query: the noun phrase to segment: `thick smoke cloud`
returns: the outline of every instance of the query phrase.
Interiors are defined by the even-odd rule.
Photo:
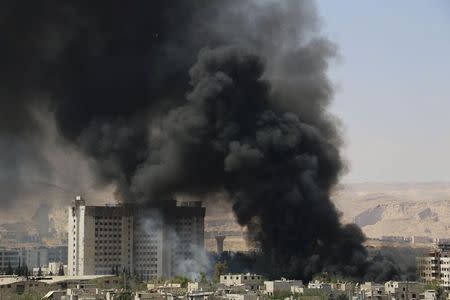
[[[351,276],[362,276],[367,268],[367,254],[362,244],[364,237],[357,227],[340,223],[338,214],[328,195],[344,167],[338,150],[341,144],[338,122],[326,111],[334,92],[326,74],[329,60],[335,55],[334,46],[319,34],[314,6],[308,1],[162,1],[93,1],[48,0],[30,3],[22,1],[3,1],[0,7],[3,40],[0,52],[0,94],[2,105],[1,132],[25,140],[43,133],[30,111],[35,107],[49,107],[58,133],[67,143],[89,159],[100,183],[115,185],[119,199],[152,206],[178,195],[203,197],[212,193],[227,193],[239,223],[249,228],[249,238],[261,248],[273,275],[307,278],[320,271],[336,272]]]

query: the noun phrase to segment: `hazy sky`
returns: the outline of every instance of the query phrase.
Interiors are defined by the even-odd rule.
[[[318,4],[325,34],[339,45],[340,60],[331,67],[331,75],[337,87],[337,91],[332,110],[341,118],[345,126],[346,148],[343,152],[350,163],[350,172],[343,178],[343,182],[386,181],[450,181],[450,1],[445,0],[439,1],[408,0],[398,1],[343,1],[319,0]]]

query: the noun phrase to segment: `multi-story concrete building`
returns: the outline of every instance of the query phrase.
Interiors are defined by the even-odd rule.
[[[143,278],[153,278],[161,276],[170,277],[177,274],[181,274],[187,271],[183,267],[187,264],[183,263],[195,259],[194,254],[204,249],[204,222],[205,210],[199,201],[175,203],[177,201],[167,202],[165,209],[164,217],[154,213],[144,216],[137,214],[135,220],[135,244],[134,248],[135,258],[134,262],[135,270],[135,274]]]
[[[170,277],[176,275],[183,260],[193,257],[193,251],[204,248],[204,224],[205,208],[201,207],[201,202],[188,202],[177,205],[176,201],[168,202],[162,214],[146,211],[145,214],[129,205],[111,206],[87,206],[85,200],[78,196],[69,210],[68,267],[70,275],[112,274],[114,270],[121,272],[125,271],[145,279],[160,277]]]
[[[426,256],[418,257],[416,261],[418,274],[422,282],[429,283],[438,283],[447,290],[450,290],[450,244],[446,243],[438,243]]]
[[[70,276],[85,275],[94,275],[111,274],[114,267],[121,272],[124,271],[133,273],[133,212],[130,207],[120,206],[86,206],[85,200],[78,196],[69,209],[68,236],[68,270]]]
[[[182,202],[177,205],[170,215],[171,232],[169,237],[171,250],[170,265],[171,263],[170,274],[182,274],[186,272],[186,267],[183,262],[196,260],[195,255],[204,250],[204,225],[205,209],[200,201],[192,201],[190,202]]]

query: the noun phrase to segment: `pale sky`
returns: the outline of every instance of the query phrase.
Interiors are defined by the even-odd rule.
[[[332,65],[330,73],[337,89],[332,111],[340,117],[344,124],[346,145],[344,155],[350,163],[350,172],[343,178],[343,182],[388,182],[450,181],[450,0],[440,0],[363,1],[355,0],[349,1],[318,0],[318,9],[323,25],[323,32],[339,46],[340,60]]]

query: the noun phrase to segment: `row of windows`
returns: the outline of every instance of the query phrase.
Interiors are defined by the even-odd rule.
[[[136,249],[141,250],[157,250],[157,246],[139,246],[139,243],[137,247],[136,245]]]
[[[99,258],[97,259],[96,257],[95,262],[120,262],[120,258]]]
[[[95,237],[100,238],[98,237],[107,238],[114,238],[118,239],[117,238],[121,239],[121,235],[119,234],[120,235],[112,234],[108,235],[98,234],[96,232]]]
[[[96,220],[95,225],[98,226],[122,226],[122,222],[97,222]]]
[[[252,280],[260,280],[261,278],[261,276],[248,276],[244,275],[243,278],[245,280],[251,279]],[[240,280],[241,275],[237,276],[225,276],[227,275],[223,276],[224,281],[225,280],[227,279],[234,280],[232,279],[239,280]]]
[[[137,263],[136,268],[157,268],[157,264],[138,264]]]
[[[114,228],[108,227],[96,227],[95,229],[96,233],[98,231],[113,231],[117,232],[118,231],[122,231],[120,227],[119,228],[117,227],[112,227]]]
[[[147,269],[141,270],[137,268],[136,269],[136,273],[139,274],[140,274],[140,276],[146,275],[153,274],[157,273],[157,270],[151,269]]]
[[[110,247],[106,246],[95,246],[95,250],[99,249],[100,250],[105,249],[103,250],[111,249],[109,250],[114,249],[114,250],[117,249],[121,249],[121,247],[117,246],[108,246]]]
[[[156,262],[159,260],[156,258],[144,258],[137,256],[138,257],[134,260],[137,262],[139,262],[152,261]]]
[[[121,244],[121,241],[117,240],[107,240],[99,239],[94,242],[97,244]],[[128,247],[130,247],[130,243],[128,243]]]
[[[136,251],[136,254],[139,255],[151,255],[156,256],[157,254],[157,252],[150,252],[140,251]]]
[[[119,255],[120,257],[121,253],[122,252],[99,252],[95,251],[95,255],[98,256],[115,256]]]
[[[98,220],[121,220],[122,218],[122,216],[95,216],[95,219]],[[130,222],[130,219],[127,220]]]
[[[137,245],[158,245],[159,243],[159,241],[149,240],[143,241],[145,240],[135,239],[136,242],[134,243]]]

